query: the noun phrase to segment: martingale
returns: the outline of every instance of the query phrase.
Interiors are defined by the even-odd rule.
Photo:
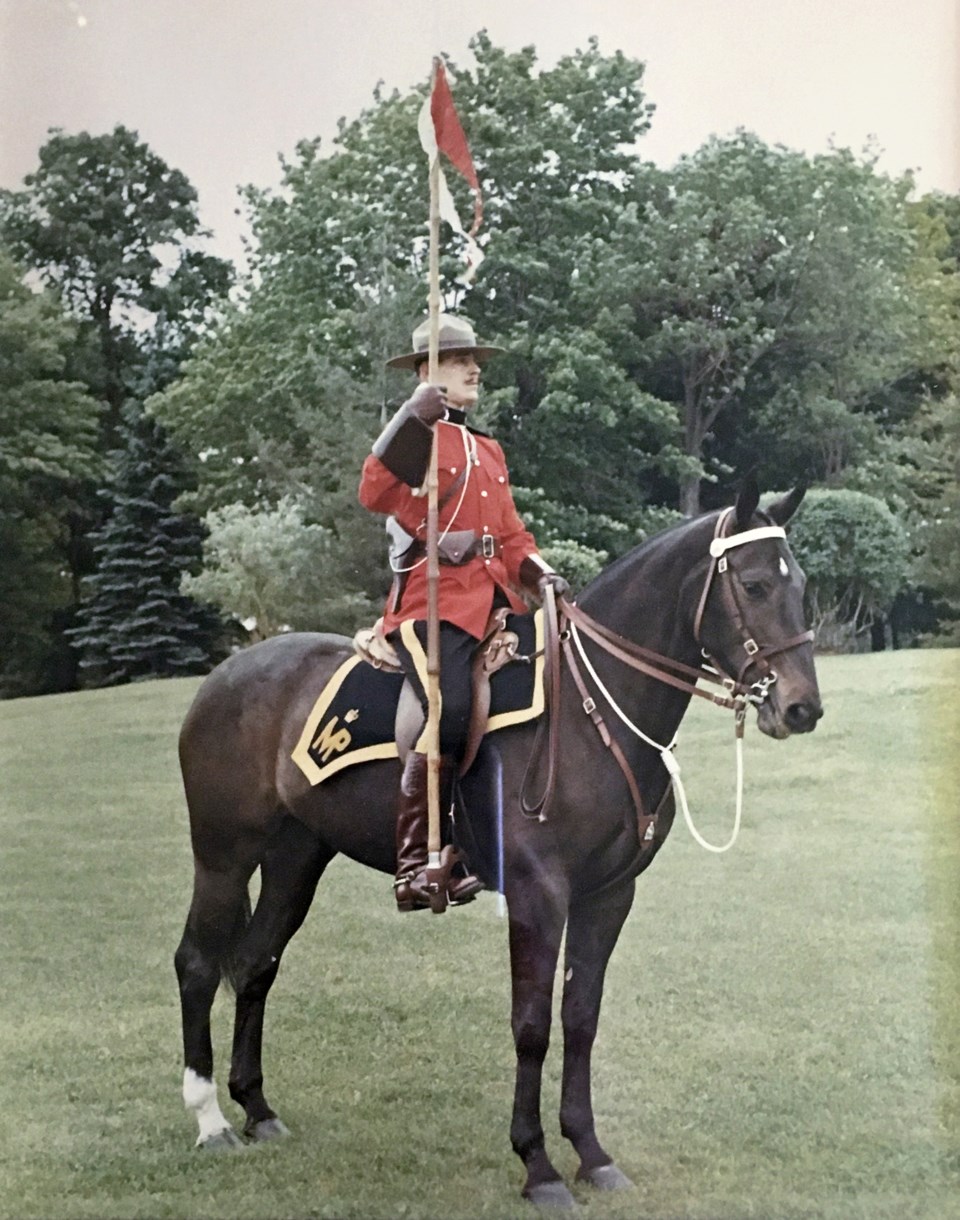
[[[397,706],[405,676],[370,666],[357,655],[352,655],[337,669],[319,695],[306,720],[292,758],[313,786],[320,783],[349,766],[399,756],[394,736]],[[486,732],[536,719],[544,708],[543,669],[543,613],[509,615],[506,628],[519,637],[518,660],[504,666],[491,676],[491,703]],[[519,657],[535,657],[532,664],[520,662]]]

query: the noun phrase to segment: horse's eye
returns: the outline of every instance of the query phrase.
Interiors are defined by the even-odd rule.
[[[766,589],[764,583],[753,581],[747,581],[742,584],[743,589],[748,598],[752,600],[760,600],[764,598],[766,593]]]

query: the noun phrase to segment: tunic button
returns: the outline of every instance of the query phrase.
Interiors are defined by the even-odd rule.
[[[487,497],[489,493],[485,490],[480,490],[482,491],[480,493],[482,497]]]
[[[450,473],[455,475],[457,473],[457,469],[455,466],[450,468]]]
[[[481,528],[483,529],[483,533],[488,533],[489,531],[489,527],[485,525]]]
[[[499,476],[498,479],[499,483],[503,484],[506,481],[505,476]]]
[[[485,562],[485,563],[488,567],[491,561],[490,560],[490,559],[486,559]]]

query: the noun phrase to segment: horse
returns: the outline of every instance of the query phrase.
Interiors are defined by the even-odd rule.
[[[522,1196],[543,1207],[572,1208],[575,1199],[548,1156],[540,1115],[542,1069],[550,1037],[553,983],[564,929],[566,934],[560,1127],[580,1158],[576,1178],[603,1190],[633,1185],[596,1137],[591,1098],[591,1060],[607,964],[633,901],[636,879],[653,861],[667,837],[675,814],[669,748],[708,657],[723,689],[713,699],[738,712],[756,703],[758,728],[775,739],[811,731],[822,714],[810,632],[803,629],[803,574],[789,549],[783,528],[804,495],[800,486],[761,511],[753,481],[740,490],[735,506],[681,522],[641,544],[606,567],[561,614],[563,650],[548,709],[552,749],[530,763],[537,723],[517,724],[494,733],[502,779],[502,884],[508,916],[516,1074],[510,1141],[526,1170]],[[264,1096],[261,1051],[265,1005],[285,948],[307,914],[323,871],[337,853],[389,875],[394,869],[394,805],[400,774],[397,759],[366,761],[312,787],[290,758],[320,686],[351,653],[351,640],[323,633],[293,633],[266,640],[231,656],[204,679],[181,729],[180,756],[195,862],[193,897],[175,960],[181,1000],[184,1056],[183,1099],[199,1124],[198,1146],[213,1148],[267,1141],[287,1130]],[[228,1093],[246,1112],[242,1140],[221,1111],[214,1082],[210,1011],[221,980],[233,985],[236,1007]],[[539,786],[550,770],[548,806],[528,805],[529,765]],[[248,884],[259,867],[261,891],[251,913]],[[624,731],[621,720],[639,721],[644,737]]]

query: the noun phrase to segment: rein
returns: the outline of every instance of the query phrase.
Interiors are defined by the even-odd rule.
[[[728,613],[740,635],[746,657],[736,677],[725,673],[722,666],[701,646],[705,661],[699,669],[649,650],[602,625],[573,603],[562,600],[559,619],[553,590],[548,587],[544,601],[547,623],[545,647],[548,689],[548,727],[547,778],[542,796],[531,804],[526,797],[528,781],[543,749],[543,724],[541,720],[521,787],[520,802],[524,814],[544,822],[554,794],[559,750],[560,645],[581,699],[581,704],[606,748],[610,749],[628,785],[634,805],[641,851],[654,838],[659,810],[647,813],[634,775],[618,742],[611,734],[584,679],[575,655],[575,649],[604,700],[631,732],[659,752],[693,838],[705,849],[719,854],[731,848],[738,837],[742,812],[743,776],[742,744],[747,704],[762,705],[777,677],[768,659],[814,639],[810,630],[777,644],[759,646],[747,630],[733,583],[723,580],[720,593]],[[660,682],[734,712],[737,766],[735,826],[727,843],[720,847],[707,842],[693,825],[675,754],[676,738],[664,745],[647,736],[623,711],[601,681],[583,647],[581,633],[621,663]],[[766,538],[786,539],[784,528],[771,524],[727,536],[724,532],[734,509],[720,513],[709,552],[711,560],[695,616],[694,635],[698,644],[708,596],[715,579],[729,571],[726,553],[732,548]],[[745,683],[746,671],[755,663],[762,674],[754,683]]]

